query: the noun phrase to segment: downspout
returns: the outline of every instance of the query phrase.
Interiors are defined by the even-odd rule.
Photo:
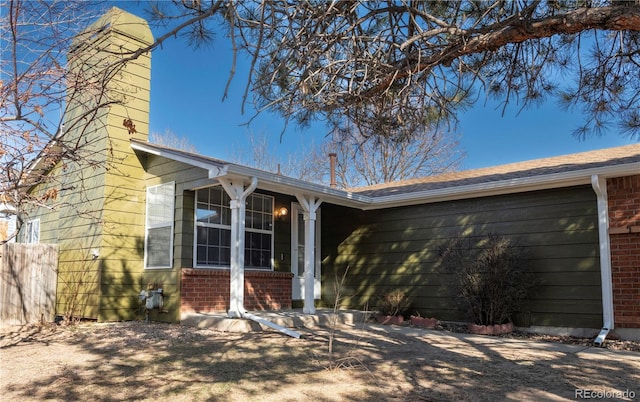
[[[595,346],[602,346],[603,343],[610,330],[614,329],[614,324],[612,283],[611,264],[610,243],[608,230],[609,226],[608,211],[608,197],[606,187],[606,179],[602,178],[597,175],[591,175],[591,181],[592,187],[597,197],[598,219],[599,242],[600,248],[600,262],[602,297],[603,319],[603,326],[600,332],[594,341]]]
[[[230,309],[228,313],[230,318],[238,317],[251,320],[267,326],[294,338],[300,338],[301,334],[295,331],[287,329],[274,323],[256,316],[247,312],[244,306],[244,261],[246,198],[257,188],[257,178],[253,177],[250,184],[246,189],[242,186],[235,185],[224,179],[219,180],[221,184],[230,197],[231,216],[231,235],[232,247],[231,251],[230,294]]]
[[[301,338],[301,334],[299,332],[283,327],[265,319],[256,316],[245,311],[241,311],[242,318],[248,319],[254,321],[272,328],[280,332],[292,337],[297,338]]]

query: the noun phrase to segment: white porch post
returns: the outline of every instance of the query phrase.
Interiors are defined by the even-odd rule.
[[[255,189],[257,185],[257,178],[253,177],[250,185],[245,189],[243,182],[235,183],[225,178],[219,178],[220,183],[230,197],[231,221],[231,239],[230,262],[230,307],[227,315],[232,318],[240,318],[244,313],[244,256],[245,224],[246,199]]]
[[[312,196],[306,198],[300,194],[295,196],[302,207],[304,212],[305,232],[304,271],[304,296],[303,313],[308,314],[315,314],[314,296],[315,262],[315,234],[316,212],[322,201]]]

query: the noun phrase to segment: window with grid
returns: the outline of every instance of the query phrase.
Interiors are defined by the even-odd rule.
[[[175,182],[171,182],[147,188],[146,215],[145,260],[145,266],[148,268],[172,268],[173,241],[174,207]]]
[[[230,198],[223,188],[219,187],[201,189],[196,191],[196,226],[195,253],[196,267],[229,267],[231,251],[231,221]],[[252,269],[272,269],[273,241],[273,197],[255,193],[248,196],[246,201],[245,222],[245,267]]]

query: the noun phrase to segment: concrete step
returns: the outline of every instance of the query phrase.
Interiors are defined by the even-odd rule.
[[[318,309],[315,314],[305,314],[300,310],[262,311],[252,311],[251,314],[285,328],[307,328],[331,326],[336,319],[335,325],[355,325],[366,322],[371,316],[371,312],[352,310],[341,310],[335,313],[330,309]],[[224,311],[217,313],[182,313],[181,324],[201,328],[205,328],[228,332],[238,332],[242,333],[266,330],[270,328],[255,321],[239,318],[229,318]]]

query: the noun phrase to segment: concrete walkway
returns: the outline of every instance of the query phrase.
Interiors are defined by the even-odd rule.
[[[336,315],[332,309],[325,309],[319,308],[313,315],[305,314],[300,309],[273,311],[256,311],[250,313],[287,329],[323,327],[330,326],[333,319],[337,320],[336,324],[362,327],[373,333],[383,336],[397,334],[410,337],[428,339],[440,343],[448,343],[442,338],[449,338],[458,347],[465,344],[483,345],[488,348],[500,351],[507,347],[510,351],[519,350],[525,353],[534,353],[538,352],[580,355],[588,355],[592,359],[600,359],[623,358],[640,363],[640,353],[634,352],[616,351],[598,347],[594,345],[587,346],[534,340],[523,338],[513,338],[479,335],[426,329],[400,325],[387,325],[377,324],[371,320],[372,312],[367,312],[355,310],[340,310]],[[247,319],[228,318],[225,312],[217,313],[197,313],[183,314],[181,323],[188,326],[211,329],[226,332],[238,332],[243,333],[265,331],[273,331],[273,329],[254,321]]]
[[[640,353],[629,351],[611,350],[606,348],[598,347],[593,344],[589,345],[574,344],[557,342],[549,342],[525,338],[515,338],[451,332],[436,330],[430,330],[413,327],[389,325],[370,324],[366,327],[371,331],[384,335],[402,334],[402,335],[416,338],[429,339],[442,342],[444,337],[455,339],[454,343],[461,342],[457,345],[472,344],[476,347],[481,346],[497,351],[503,351],[508,349],[511,354],[518,350],[520,354],[529,353],[533,355],[540,351],[555,353],[579,355],[581,356],[590,355],[592,359],[603,359],[620,358],[629,359],[640,364]]]

